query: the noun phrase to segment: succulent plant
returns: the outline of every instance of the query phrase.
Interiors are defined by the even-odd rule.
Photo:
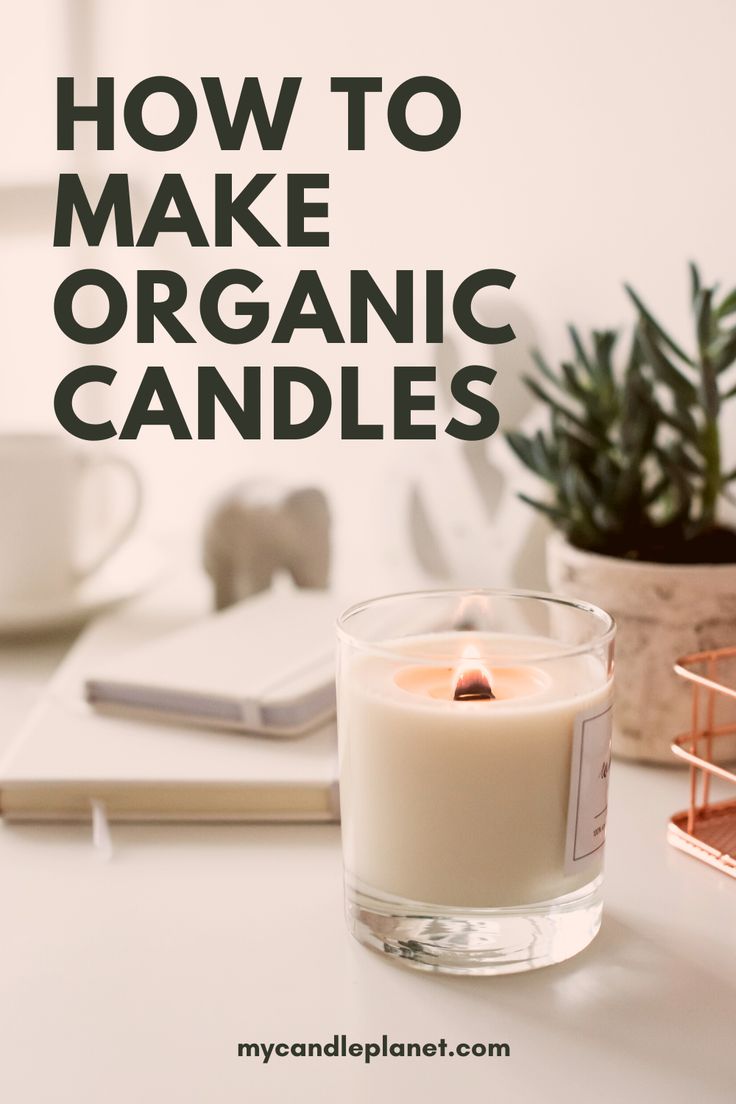
[[[719,500],[736,472],[723,470],[719,417],[724,403],[736,394],[736,385],[730,385],[725,373],[736,363],[736,290],[719,298],[717,287],[704,287],[695,264],[690,266],[696,352],[690,355],[670,337],[631,287],[626,288],[638,312],[624,364],[613,363],[618,340],[614,331],[594,331],[586,345],[575,327],[569,327],[573,355],[554,370],[537,351],[533,355],[539,375],[526,378],[526,384],[549,409],[549,427],[531,435],[509,432],[506,439],[521,461],[550,486],[548,500],[520,496],[551,519],[577,547],[617,556],[673,562],[736,558],[736,535],[717,528]]]

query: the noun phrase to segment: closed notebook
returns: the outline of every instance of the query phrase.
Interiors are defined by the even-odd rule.
[[[335,600],[323,592],[290,588],[268,591],[134,649],[92,672],[85,682],[87,699],[97,707],[103,707],[280,736],[298,735],[323,722],[335,712],[334,649]]]
[[[89,820],[93,802],[101,802],[110,820],[295,821],[333,820],[338,818],[335,727],[332,719],[298,738],[287,740],[177,722],[160,723],[131,712],[126,716],[100,714],[85,701],[84,682],[89,670],[110,666],[111,671],[134,653],[142,654],[153,640],[175,633],[194,618],[191,630],[204,622],[198,590],[202,582],[193,576],[173,584],[165,591],[97,621],[77,642],[0,766],[0,811],[9,820]]]

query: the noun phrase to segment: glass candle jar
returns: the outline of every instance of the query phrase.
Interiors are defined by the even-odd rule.
[[[347,918],[356,939],[417,967],[455,973],[500,973],[530,969],[564,960],[587,946],[599,929],[611,729],[614,623],[610,616],[594,606],[545,594],[483,590],[423,592],[384,597],[351,607],[339,618],[338,711],[341,805]]]

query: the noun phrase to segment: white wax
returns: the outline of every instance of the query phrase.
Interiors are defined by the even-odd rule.
[[[574,873],[564,872],[573,729],[577,715],[609,701],[612,687],[601,660],[590,654],[555,658],[538,664],[533,657],[565,651],[550,639],[472,633],[493,679],[493,664],[523,668],[526,662],[535,670],[531,691],[505,700],[462,702],[411,691],[399,684],[417,655],[456,655],[459,662],[469,633],[446,633],[391,642],[390,652],[406,652],[405,661],[400,655],[351,653],[343,657],[339,681],[339,725],[343,838],[348,878],[366,890],[434,904],[486,908],[526,904],[553,899],[586,885],[601,872],[602,850],[577,863]],[[538,670],[546,676],[539,687]]]

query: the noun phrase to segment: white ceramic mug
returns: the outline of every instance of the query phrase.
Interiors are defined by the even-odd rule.
[[[62,594],[99,568],[130,535],[139,517],[141,505],[141,483],[136,471],[126,460],[106,454],[85,453],[65,437],[39,433],[0,434],[0,600],[23,602],[41,600]],[[99,539],[96,551],[81,562],[80,547],[90,535],[91,520],[83,517],[82,500],[86,482],[114,469],[124,472],[132,492],[128,508]]]

